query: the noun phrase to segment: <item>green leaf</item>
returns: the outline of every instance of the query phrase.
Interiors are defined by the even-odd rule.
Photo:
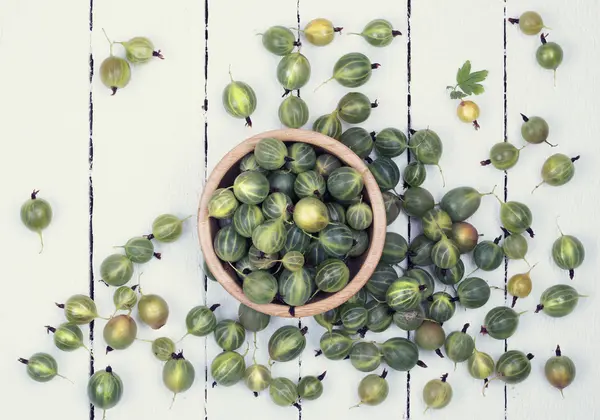
[[[447,90],[454,89],[455,89],[455,86],[447,86],[446,88]]]
[[[450,98],[453,99],[461,99],[469,95],[467,95],[462,92],[458,91],[454,91],[450,93]]]
[[[483,93],[484,93],[485,90],[483,86],[479,84],[477,84],[473,86],[473,94],[475,95],[479,95]]]
[[[471,71],[471,64],[469,60],[467,60],[459,70],[458,70],[456,78],[457,82],[459,85],[468,79],[469,76]]]
[[[488,75],[488,70],[483,70],[470,73],[470,63],[469,66],[465,66],[459,71],[460,81],[457,77],[458,84],[461,90],[468,95],[474,94],[478,95],[484,92],[484,87],[479,83],[484,81]],[[464,71],[466,67],[469,69],[469,73],[467,76]]]

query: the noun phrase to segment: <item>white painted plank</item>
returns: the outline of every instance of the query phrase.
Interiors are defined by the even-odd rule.
[[[105,257],[117,251],[113,246],[122,245],[131,237],[150,233],[153,219],[161,213],[171,213],[183,218],[195,214],[202,187],[204,159],[202,106],[204,95],[203,67],[204,63],[203,6],[200,2],[183,2],[173,5],[135,1],[126,4],[116,1],[95,3],[93,44],[95,61],[94,98],[94,257],[95,277],[99,280],[99,266]],[[125,388],[122,402],[109,413],[111,420],[139,417],[185,418],[193,413],[202,415],[204,403],[204,375],[205,357],[203,340],[189,337],[177,346],[194,365],[197,379],[190,390],[178,396],[171,410],[172,393],[162,384],[162,365],[151,353],[149,343],[135,342],[129,349],[104,355],[103,321],[96,324],[96,369],[102,369],[109,364],[121,375]],[[141,280],[144,293],[161,295],[171,307],[168,323],[156,332],[143,324],[136,315],[139,338],[151,340],[165,335],[177,341],[185,332],[185,315],[190,308],[203,302],[203,276],[201,272],[195,217],[184,222],[184,233],[178,242],[167,244],[155,243],[156,250],[162,253],[162,261],[155,260],[136,268],[136,275],[143,273]],[[135,36],[147,36],[164,54],[165,60],[155,59],[145,65],[133,66],[130,84],[114,96],[99,82],[99,67],[110,51],[102,27],[114,41],[124,41]],[[96,283],[97,302],[104,313],[112,310],[112,289]],[[120,45],[114,45],[114,52],[123,58],[124,52]]]
[[[412,1],[412,81],[411,85],[412,101],[411,112],[414,130],[429,128],[438,133],[445,147],[440,164],[445,173],[446,187],[442,189],[442,181],[438,169],[430,166],[424,187],[430,190],[438,201],[450,189],[461,186],[471,186],[482,192],[490,191],[497,184],[497,193],[502,194],[504,174],[491,167],[482,168],[478,162],[486,158],[490,145],[503,140],[503,4],[499,2],[464,1],[459,4],[439,1]],[[443,416],[477,420],[484,409],[489,419],[504,419],[503,389],[497,383],[484,399],[481,395],[482,383],[470,377],[465,364],[458,365],[455,371],[451,361],[431,354],[422,358],[430,367],[411,376],[411,419],[426,419],[422,390],[428,381],[447,373],[454,392],[453,400],[443,411]],[[456,71],[467,60],[471,60],[473,70],[487,69],[490,73],[484,84],[486,90],[484,94],[474,99],[481,109],[480,130],[476,132],[473,127],[458,120],[456,110],[459,101],[451,101],[446,86],[455,84]],[[446,334],[461,329],[464,323],[472,324],[468,332],[477,337],[477,348],[498,358],[505,344],[480,335],[479,330],[487,311],[496,306],[505,304],[502,291],[493,291],[489,302],[482,309],[466,310],[458,304],[454,317],[444,324]],[[480,239],[491,240],[500,234],[497,218],[498,202],[492,197],[484,197],[479,211],[469,220],[484,236]],[[501,267],[491,273],[479,272],[472,274],[486,280],[490,285],[503,287],[505,270]],[[475,268],[471,255],[463,256],[467,275]]]
[[[54,346],[52,336],[44,332],[44,325],[55,325],[64,322],[63,313],[53,304],[67,299],[72,293],[88,293],[88,222],[87,159],[88,127],[87,108],[89,84],[87,58],[89,53],[88,8],[86,4],[42,4],[30,1],[2,1],[0,24],[0,75],[5,82],[0,100],[1,115],[0,136],[4,147],[0,157],[0,175],[4,195],[0,213],[0,221],[4,234],[0,247],[2,257],[3,303],[0,308],[4,331],[0,339],[1,354],[0,369],[4,377],[0,384],[4,417],[18,414],[28,418],[48,416],[65,416],[69,418],[88,418],[87,400],[77,397],[85,387],[90,356],[83,348],[73,353],[61,352]],[[39,197],[48,200],[53,209],[53,220],[44,233],[45,249],[40,255],[40,238],[22,225],[19,216],[21,204],[27,200],[33,189],[40,189]],[[59,378],[45,384],[33,382],[27,375],[25,366],[17,362],[17,358],[28,358],[35,352],[49,352],[57,360],[60,373],[75,381],[75,386]],[[69,46],[68,53],[57,53],[66,42]],[[56,403],[64,400],[66,395],[68,404]]]
[[[509,341],[509,348],[534,353],[531,376],[525,382],[508,388],[508,418],[567,417],[593,418],[597,407],[592,382],[598,375],[598,367],[593,358],[596,345],[597,317],[593,300],[599,290],[596,283],[588,280],[594,277],[595,264],[593,260],[598,251],[598,240],[594,229],[590,229],[597,214],[598,189],[597,180],[585,175],[591,174],[600,154],[598,144],[593,139],[600,125],[596,116],[598,85],[590,63],[591,58],[587,44],[600,35],[596,25],[580,25],[589,16],[597,16],[599,11],[598,3],[578,2],[550,5],[542,1],[533,0],[519,4],[509,4],[508,17],[517,17],[526,10],[537,10],[551,29],[548,41],[558,42],[564,50],[565,58],[556,75],[556,87],[553,86],[553,73],[539,67],[535,59],[535,53],[540,43],[539,37],[523,35],[517,27],[508,27],[508,94],[509,138],[517,145],[525,144],[520,133],[522,121],[519,113],[531,116],[537,115],[546,119],[550,126],[550,141],[559,145],[555,149],[545,145],[530,145],[523,150],[519,164],[508,173],[509,199],[523,202],[529,205],[533,213],[535,238],[528,240],[530,263],[540,263],[532,272],[533,290],[530,296],[518,304],[519,309],[529,311],[523,316],[519,331]],[[542,313],[534,314],[539,298],[545,289],[556,284],[569,284],[590,298],[582,299],[574,312],[569,317],[554,319]],[[586,247],[588,257],[571,282],[566,273],[557,267],[551,257],[552,244],[559,234],[556,224],[557,217],[564,232],[579,237]],[[581,155],[581,160],[576,163],[576,175],[570,183],[562,187],[541,186],[532,196],[531,189],[541,180],[540,171],[545,159],[555,153],[563,153],[570,156]],[[552,357],[557,343],[561,346],[564,355],[571,357],[577,368],[576,381],[564,391],[565,399],[547,383],[544,374],[544,366],[548,358]],[[511,262],[509,270],[510,275],[525,270],[523,264]]]

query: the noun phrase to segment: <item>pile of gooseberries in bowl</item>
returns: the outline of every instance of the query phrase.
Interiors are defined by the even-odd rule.
[[[214,169],[207,182],[200,204],[198,219],[199,235],[208,277],[216,280],[238,301],[260,312],[279,317],[304,317],[319,314],[339,306],[359,291],[371,276],[382,254],[386,233],[386,216],[381,190],[366,164],[349,148],[337,140],[313,131],[288,129],[266,132],[247,139],[229,152]]]

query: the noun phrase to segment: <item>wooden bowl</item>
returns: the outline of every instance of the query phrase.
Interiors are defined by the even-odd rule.
[[[354,152],[337,140],[313,131],[291,129],[264,132],[245,140],[225,155],[212,172],[206,184],[199,204],[198,227],[199,239],[206,264],[215,278],[232,296],[242,303],[262,313],[280,317],[307,317],[322,313],[341,305],[361,289],[371,276],[381,257],[385,240],[387,223],[382,195],[379,187],[365,164]],[[216,219],[209,217],[208,210],[209,200],[216,189],[231,186],[235,178],[240,172],[238,163],[246,155],[252,152],[259,140],[267,137],[276,138],[286,143],[303,142],[313,145],[318,152],[326,152],[336,156],[347,165],[356,169],[363,174],[364,182],[363,201],[370,203],[373,211],[373,223],[369,229],[370,245],[366,252],[360,257],[348,260],[351,278],[345,288],[336,293],[317,295],[310,304],[294,308],[294,315],[290,314],[290,306],[272,303],[259,305],[250,302],[244,294],[238,278],[234,270],[227,264],[218,259],[213,247],[214,238],[219,228]]]

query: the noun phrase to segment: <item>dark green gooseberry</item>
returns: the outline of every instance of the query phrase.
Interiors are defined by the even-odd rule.
[[[142,294],[137,307],[140,320],[154,330],[158,330],[166,324],[170,313],[168,304],[162,297],[155,294]]]
[[[214,335],[217,345],[225,351],[233,351],[241,347],[244,342],[246,336],[244,327],[236,321],[232,320],[221,320],[216,325],[214,329]]]
[[[394,311],[405,311],[415,309],[423,299],[423,294],[427,288],[426,286],[421,284],[416,280],[410,277],[401,277],[390,285],[386,293],[386,302]]]
[[[576,367],[572,360],[568,356],[563,356],[560,348],[557,344],[555,355],[546,361],[545,368],[544,367],[546,377],[549,383],[554,387],[560,390],[562,396],[563,394],[563,390],[573,382],[576,376]]]
[[[255,396],[258,396],[258,392],[262,391],[266,389],[270,386],[272,379],[271,372],[267,366],[256,364],[247,367],[244,373],[244,382],[248,388],[253,392]]]
[[[437,133],[429,129],[420,130],[413,133],[409,141],[409,146],[416,159],[424,165],[433,165],[438,167],[443,182],[443,186],[445,186],[445,182],[442,169],[439,162],[443,152],[443,145]]]
[[[125,251],[126,256],[134,263],[142,264],[148,262],[154,257],[161,260],[161,254],[154,252],[154,245],[148,237],[134,237],[129,239],[123,247]]]
[[[243,291],[246,297],[252,302],[256,304],[266,304],[272,302],[276,295],[278,290],[278,284],[276,278],[268,272],[263,270],[259,270],[252,272],[245,276],[243,282]]]
[[[335,224],[331,223],[319,232],[319,242],[329,256],[340,258],[344,257],[349,252],[353,245],[354,237],[349,227],[343,224]]]
[[[443,346],[446,338],[446,335],[442,327],[439,323],[429,320],[425,320],[415,331],[415,343],[422,349],[431,351],[435,350],[439,357],[443,357],[439,349]]]
[[[317,241],[310,244],[307,250],[304,255],[305,257],[305,265],[308,267],[317,267],[328,258],[328,256],[325,251],[322,245]]]
[[[172,406],[177,395],[190,389],[195,380],[195,370],[191,362],[185,359],[182,352],[177,353],[173,353],[170,359],[164,364],[162,374],[163,382],[167,388],[173,393],[173,399],[171,405]]]
[[[231,218],[226,218],[224,219],[217,219],[217,223],[220,229],[221,228],[231,225],[233,223],[233,219]]]
[[[428,272],[423,269],[417,268],[412,268],[406,271],[405,271],[403,275],[414,279],[421,285],[423,285],[427,288],[423,291],[422,298],[426,299],[433,294],[435,287],[434,280],[432,276]]]
[[[250,246],[247,257],[249,263],[252,268],[254,268],[249,271],[262,270],[268,270],[273,267],[278,261],[278,253],[271,253],[267,254],[259,250],[254,246]],[[250,273],[245,273],[241,270],[243,274],[248,274]]]
[[[216,356],[211,365],[211,374],[214,380],[213,387],[217,384],[219,385],[228,387],[236,384],[243,378],[246,368],[244,357],[238,353],[233,351],[225,351]]]
[[[135,340],[137,336],[137,325],[134,319],[128,315],[119,315],[111,318],[106,324],[103,330],[103,338],[107,345],[106,351],[107,353],[114,350],[122,350],[128,348]]]
[[[545,27],[541,16],[537,12],[531,11],[527,11],[522,13],[518,19],[513,18],[509,18],[508,21],[512,24],[518,24],[520,29],[524,34],[529,35],[535,35],[539,33]]]
[[[272,26],[265,31],[265,33],[261,34],[263,46],[270,52],[279,56],[284,56],[292,52],[296,46],[300,46],[293,32],[289,29],[283,26]]]
[[[257,270],[258,268],[253,265],[250,261],[249,255],[246,255],[241,259],[237,261],[234,265],[236,271],[237,277],[241,280],[243,280],[244,276],[252,272]],[[256,251],[259,252],[261,251]]]
[[[365,306],[369,298],[369,296],[368,292],[365,287],[363,287],[346,301],[346,303],[357,303],[363,306]],[[339,308],[343,308],[343,304],[342,306]]]
[[[323,391],[323,387],[322,382],[326,375],[326,371],[318,376],[308,376],[302,377],[298,384],[298,394],[301,399],[306,400],[316,400],[322,395]]]
[[[368,164],[368,168],[375,179],[381,191],[393,190],[398,185],[400,178],[400,171],[396,163],[390,158],[383,156],[381,156]],[[371,159],[367,159],[368,163]]]
[[[113,96],[115,95],[118,89],[123,89],[129,84],[131,77],[131,68],[129,62],[122,58],[111,55],[102,61],[100,68],[100,75],[101,81],[105,86],[111,90]]]
[[[407,331],[413,331],[419,328],[424,321],[426,316],[422,306],[417,306],[417,308],[407,311],[398,311],[393,314],[393,323],[401,329]]]
[[[240,202],[254,205],[262,203],[268,195],[270,191],[270,186],[268,180],[264,174],[254,171],[246,171],[238,175],[234,180],[233,189],[235,196]]]
[[[338,200],[350,200],[359,196],[363,189],[364,185],[364,181],[361,173],[356,169],[349,167],[341,167],[334,170],[327,179],[327,189],[331,195],[333,197]]]
[[[161,337],[152,341],[152,344],[151,348],[152,352],[157,359],[164,362],[168,361],[171,357],[172,354],[176,352],[175,343],[170,338],[166,337]]]
[[[368,312],[364,305],[359,303],[345,303],[340,309],[340,319],[344,328],[350,331],[357,331],[364,327],[367,323],[368,319]]]
[[[425,304],[426,308],[427,318],[442,324],[452,318],[456,309],[455,301],[457,300],[446,292],[436,292],[427,299]]]
[[[285,244],[287,234],[284,223],[282,219],[270,219],[254,229],[252,236],[252,243],[257,249],[267,254],[276,253],[280,252],[283,248]]]
[[[431,248],[431,258],[435,266],[441,269],[449,269],[455,267],[458,263],[460,259],[460,252],[456,244],[444,234],[440,240]]]
[[[522,382],[528,377],[531,372],[531,365],[530,361],[534,356],[530,353],[527,355],[520,351],[514,350],[510,350],[501,355],[496,364],[496,377],[504,382],[508,384],[514,384]]]
[[[391,225],[395,221],[399,215],[403,205],[401,200],[396,194],[389,192],[383,192],[382,194],[384,206],[386,214],[386,220],[387,226]]]
[[[421,162],[417,161],[413,161],[408,164],[405,168],[402,175],[404,182],[404,188],[414,187],[418,187],[422,185],[426,178],[427,173],[425,166]]]
[[[217,326],[217,321],[214,312],[221,304],[215,304],[210,307],[200,305],[193,308],[188,311],[185,322],[187,331],[186,335],[190,334],[194,336],[201,337],[206,336],[214,331]]]
[[[251,204],[243,204],[238,207],[234,214],[233,221],[233,227],[238,234],[246,238],[251,238],[255,229],[265,221],[265,215],[259,206]],[[282,194],[281,192],[276,194]]]
[[[417,236],[410,242],[407,255],[411,263],[416,266],[428,266],[433,264],[431,257],[431,250],[435,243],[435,242],[426,237],[423,233]]]
[[[447,381],[448,374],[444,374],[440,379],[435,379],[428,382],[423,389],[423,399],[427,407],[426,411],[431,408],[436,409],[440,409],[446,407],[451,401],[453,394],[452,388]]]
[[[500,267],[504,260],[504,253],[502,248],[498,244],[500,241],[501,237],[497,237],[494,241],[483,241],[477,244],[473,252],[473,259],[476,266],[485,271],[492,271]]]
[[[386,298],[386,292],[391,284],[398,279],[398,275],[392,266],[384,263],[378,263],[373,273],[365,285],[368,292],[376,299],[383,302]]]
[[[241,159],[239,164],[240,172],[251,171],[257,171],[262,173],[266,175],[268,171],[260,166],[256,160],[254,153],[249,153]]]
[[[373,149],[373,133],[370,133],[363,128],[359,127],[351,127],[342,133],[340,140],[343,144],[349,148],[361,158],[364,159],[370,154]]]
[[[382,357],[381,351],[375,344],[367,342],[359,342],[353,346],[350,352],[350,360],[352,365],[358,370],[362,372],[371,372],[378,368],[381,363]]]
[[[227,219],[232,217],[240,205],[233,192],[229,189],[219,188],[212,195],[209,201],[208,206],[209,216],[218,219]]]
[[[63,323],[57,328],[49,326],[45,326],[48,333],[53,333],[54,335],[53,340],[55,345],[60,351],[71,352],[80,348],[85,348],[89,353],[90,351],[83,343],[83,334],[80,328],[76,324],[70,323]]]
[[[295,143],[288,147],[288,156],[292,159],[286,163],[286,168],[292,171],[292,173],[297,174],[314,169],[316,164],[316,154],[314,149],[310,144],[298,142],[300,143]]]
[[[389,264],[397,264],[401,262],[405,259],[408,252],[408,244],[405,238],[401,235],[397,233],[393,232],[387,232],[386,234],[383,251],[380,260],[381,262]]]
[[[342,165],[341,161],[336,157],[330,154],[325,153],[318,156],[316,162],[315,167],[315,171],[325,178],[328,178],[331,173],[336,169],[340,168]]]
[[[519,148],[508,142],[502,142],[494,144],[490,150],[489,159],[479,162],[483,167],[491,164],[497,169],[502,170],[507,170],[515,166],[519,159],[520,152],[525,146]]]
[[[100,267],[100,275],[103,282],[111,286],[119,287],[127,283],[132,277],[134,268],[133,263],[127,256],[120,254],[112,254],[103,260]]]
[[[456,245],[462,255],[472,251],[476,246],[479,240],[479,234],[476,228],[471,224],[467,222],[458,222],[452,224],[452,231],[450,236]]]
[[[324,178],[315,171],[309,170],[310,171],[303,172],[297,175],[294,185],[294,190],[297,196],[301,198],[313,196],[319,198],[325,194],[326,188],[326,182]]]
[[[282,362],[287,362],[296,359],[303,351],[306,345],[306,340],[305,335],[308,330],[307,326],[301,329],[295,326],[283,326],[276,330],[270,338],[268,344],[268,350],[271,361]]]
[[[26,372],[30,378],[37,382],[43,383],[48,382],[57,376],[66,379],[68,379],[58,373],[58,365],[54,357],[46,353],[39,352],[34,354],[28,359],[19,358],[18,361],[27,366]]]
[[[367,120],[371,113],[371,109],[378,106],[377,100],[371,102],[367,96],[359,92],[349,92],[342,97],[338,103],[337,107],[338,115],[342,121],[351,124],[359,124]]]
[[[516,260],[523,260],[526,262],[525,256],[528,250],[528,244],[526,238],[521,234],[511,234],[507,231],[505,231],[505,238],[502,245],[503,252],[505,256],[509,259]]]
[[[340,319],[340,314],[339,308],[334,308],[320,314],[314,315],[313,318],[317,323],[328,330],[328,332],[331,332],[335,324],[337,324]]]
[[[304,254],[308,249],[309,244],[311,239],[304,231],[294,224],[292,224],[287,226],[286,241],[282,252],[286,252],[296,251]]]
[[[487,378],[494,373],[495,369],[495,362],[493,358],[487,353],[478,351],[476,347],[475,347],[471,356],[467,360],[467,367],[470,374],[473,378],[487,381]]]
[[[538,48],[536,52],[536,59],[539,65],[544,69],[553,70],[556,75],[556,70],[561,64],[563,60],[564,54],[562,47],[558,44],[554,42],[547,42],[546,38],[548,34],[541,34],[540,36],[541,44]]]
[[[295,129],[300,128],[306,124],[310,116],[309,108],[304,100],[297,96],[290,95],[283,100],[278,109],[278,116],[280,121],[284,126]]]
[[[123,383],[119,375],[112,370],[111,366],[107,366],[104,370],[99,370],[92,375],[88,381],[87,388],[87,395],[90,402],[95,408],[103,410],[103,419],[105,418],[107,409],[108,410],[115,407],[120,401],[122,397],[124,389]]]
[[[37,197],[39,190],[34,190],[31,194],[30,199],[23,203],[20,210],[20,217],[23,224],[31,231],[38,233],[41,245],[40,254],[43,250],[44,245],[43,240],[42,231],[50,225],[53,217],[53,212],[49,203],[45,200]]]
[[[127,310],[131,312],[137,303],[138,297],[136,290],[138,286],[135,285],[131,287],[122,286],[116,289],[113,295],[113,302],[115,306],[116,311],[123,310]]]
[[[293,207],[292,204],[292,200],[286,195],[280,192],[276,192],[270,194],[263,202],[261,206],[264,216],[268,219],[282,219],[286,221],[290,219]],[[262,222],[258,224],[259,226]]]
[[[354,35],[360,35],[371,45],[377,47],[384,47],[390,45],[395,36],[403,35],[400,31],[394,30],[390,22],[384,19],[376,19],[371,21],[366,25],[361,33],[350,33]]]
[[[324,46],[330,44],[334,39],[336,33],[340,33],[344,29],[341,27],[335,27],[332,22],[324,18],[317,18],[310,21],[301,32],[302,32],[308,42],[316,46]]]
[[[359,384],[358,391],[360,402],[355,407],[365,404],[371,406],[379,405],[381,403],[386,399],[389,393],[389,386],[386,380],[387,375],[387,371],[384,369],[381,375],[374,374],[370,374],[364,377]]]
[[[521,128],[521,132],[523,139],[529,143],[536,144],[546,143],[552,147],[558,146],[547,141],[550,131],[548,123],[542,118],[537,116],[529,117],[521,114],[523,121]]]
[[[515,333],[519,324],[519,318],[524,312],[518,313],[509,307],[499,306],[492,309],[486,314],[483,325],[481,328],[481,334],[487,334],[494,339],[503,340],[509,338]]]
[[[257,100],[255,92],[247,83],[240,81],[235,81],[232,76],[231,71],[229,71],[230,83],[223,89],[222,99],[223,105],[228,114],[239,119],[245,119],[247,126],[252,127],[252,121],[250,117],[256,109],[257,104]]]
[[[166,243],[170,243],[174,242],[181,237],[183,230],[183,222],[192,216],[181,219],[174,215],[168,214],[162,214],[155,218],[152,225],[152,233],[149,237],[149,239],[155,239],[160,242]]]
[[[311,72],[311,66],[309,60],[302,54],[298,52],[293,52],[282,57],[277,67],[276,73],[278,81],[284,89],[284,96],[288,95],[293,90],[297,90],[305,86],[310,78]]]
[[[399,337],[395,337],[387,340],[381,344],[381,352],[384,362],[391,368],[398,371],[410,371],[415,365],[424,368],[428,367],[425,363],[419,360],[419,352],[417,346],[412,342],[405,338]]]
[[[298,390],[296,385],[290,379],[280,377],[278,378],[273,378],[269,387],[269,395],[274,403],[279,406],[294,406],[298,408],[300,407],[297,402],[298,398]]]
[[[561,284],[548,287],[542,294],[540,298],[540,304],[538,304],[535,313],[542,311],[548,315],[555,318],[567,316],[574,310],[580,297],[587,297],[584,295],[580,295],[572,286]]]
[[[312,128],[313,131],[320,133],[335,139],[340,140],[342,133],[342,125],[338,115],[337,111],[331,112],[333,113],[323,115],[317,118],[314,122]]]
[[[380,67],[380,64],[371,62],[368,57],[361,53],[357,52],[353,52],[343,55],[335,64],[333,70],[333,76],[322,84],[317,89],[323,85],[334,79],[344,87],[355,88],[363,85],[371,78],[372,70]]]
[[[223,261],[230,262],[235,262],[243,258],[247,254],[248,246],[248,241],[236,231],[232,225],[230,225],[219,230],[215,236],[213,247],[217,256]]]
[[[470,325],[468,323],[463,326],[462,331],[455,331],[449,334],[446,338],[444,346],[445,352],[448,358],[456,363],[461,363],[468,360],[472,355],[475,349],[475,344],[473,338],[469,335],[466,332]]]
[[[320,350],[316,352],[316,356],[323,354],[328,360],[340,360],[344,359],[348,356],[355,341],[345,332],[340,330],[332,330],[324,333],[320,339]]]
[[[541,170],[541,174],[543,181],[534,188],[533,192],[542,185],[545,184],[552,186],[562,186],[569,182],[573,177],[575,173],[575,167],[574,162],[579,160],[580,156],[576,156],[572,158],[560,153],[556,153],[549,157],[544,163]]]
[[[526,232],[533,238],[535,236],[531,226],[533,219],[532,213],[528,206],[520,202],[514,201],[503,202],[497,197],[501,207],[500,210],[500,219],[504,228],[513,234],[518,234]]]
[[[399,156],[406,150],[408,143],[406,136],[403,132],[395,128],[388,127],[382,130],[378,133],[373,132],[371,135],[373,137],[375,149],[378,155],[391,158]]]
[[[278,170],[269,174],[268,179],[270,186],[270,192],[281,192],[288,196],[293,202],[298,201],[294,191],[294,184],[296,179],[296,175],[286,170]]]
[[[291,159],[288,155],[288,150],[284,142],[278,139],[268,137],[260,140],[255,146],[254,155],[259,166],[266,170],[276,170],[282,168],[286,162],[290,161]],[[248,203],[251,204],[258,204],[256,203]]]
[[[421,187],[414,187],[406,190],[404,195],[400,196],[404,212],[409,216],[417,218],[421,218],[425,213],[434,208],[435,202],[431,193],[427,190]]]
[[[555,263],[563,270],[568,270],[570,279],[574,279],[574,269],[578,268],[583,262],[585,258],[585,249],[581,241],[573,235],[565,235],[559,227],[560,237],[554,241],[552,248],[552,257]]]
[[[286,269],[282,271],[279,277],[279,294],[284,302],[289,306],[294,307],[304,305],[311,297],[315,290],[314,281],[309,272],[308,269],[301,268],[301,269],[293,272]]]
[[[437,280],[446,285],[451,286],[459,283],[462,279],[464,275],[465,271],[465,267],[463,262],[459,259],[457,264],[455,266],[448,269],[442,269],[436,266],[434,270],[435,275]]]
[[[327,208],[330,222],[335,223],[346,224],[346,211],[342,205],[336,202],[330,202],[326,203]]]
[[[448,213],[438,208],[433,208],[424,214],[421,219],[421,222],[423,230],[423,234],[431,240],[437,242],[444,236],[450,236],[452,231],[452,221]]]
[[[376,333],[386,331],[392,322],[392,316],[394,312],[387,304],[373,299],[366,303],[365,307],[368,313],[367,329]]]
[[[90,323],[94,319],[99,317],[97,311],[95,302],[89,297],[85,295],[77,294],[68,298],[64,304],[56,304],[57,308],[64,309],[64,314],[68,322],[78,325],[82,325]]]
[[[243,325],[246,330],[253,332],[258,332],[263,330],[269,325],[270,321],[270,315],[259,312],[241,303],[238,309],[238,321]]]
[[[445,194],[440,202],[440,208],[446,212],[452,220],[452,222],[461,222],[472,216],[480,207],[482,197],[493,194],[493,190],[488,193],[480,193],[474,188],[465,186],[452,189]]]
[[[491,294],[491,289],[487,282],[480,278],[476,277],[469,277],[460,282],[457,288],[457,297],[462,306],[468,309],[475,309],[484,306],[488,301]]]

